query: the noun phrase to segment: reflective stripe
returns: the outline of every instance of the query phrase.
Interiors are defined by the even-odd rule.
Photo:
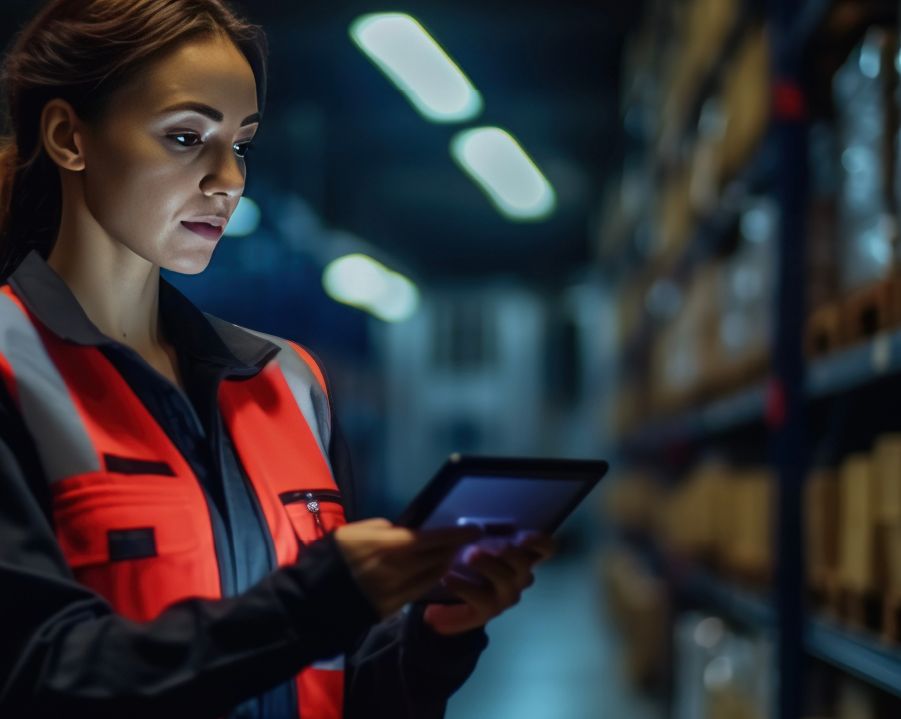
[[[278,364],[303,415],[311,429],[323,455],[327,460],[331,431],[331,424],[329,403],[324,389],[318,380],[313,370],[292,345],[292,343],[281,338],[252,330],[242,328],[279,346],[281,350],[272,360]]]
[[[345,667],[345,655],[341,654],[331,659],[319,661],[312,664],[311,667],[319,670],[336,671],[342,671]]]
[[[64,380],[49,356],[36,329],[22,307],[6,291],[0,292],[0,352],[4,355],[12,369],[21,413],[28,429],[36,444],[42,465],[49,482],[53,483],[68,477],[101,470],[100,458],[84,426]]]

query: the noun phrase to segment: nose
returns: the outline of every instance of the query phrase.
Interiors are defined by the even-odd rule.
[[[209,153],[211,166],[201,183],[201,190],[207,195],[223,194],[232,197],[240,197],[244,188],[246,171],[242,160],[235,153],[231,144],[218,146]]]

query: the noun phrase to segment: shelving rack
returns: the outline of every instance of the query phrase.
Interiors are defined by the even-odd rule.
[[[901,648],[886,646],[879,638],[849,629],[822,617],[807,617],[805,603],[802,491],[809,464],[806,411],[811,402],[855,390],[890,377],[901,377],[901,330],[882,334],[866,342],[807,364],[802,347],[805,313],[805,220],[808,197],[807,121],[803,77],[804,54],[832,5],[832,0],[770,0],[764,4],[747,0],[728,35],[718,67],[727,59],[754,10],[763,12],[771,40],[773,114],[761,150],[735,181],[749,189],[770,188],[779,208],[778,271],[773,309],[774,328],[769,379],[690,410],[643,426],[625,438],[620,447],[624,455],[659,456],[672,446],[700,444],[751,425],[766,426],[770,439],[770,454],[777,477],[779,496],[776,524],[775,580],[770,597],[750,594],[698,568],[682,573],[677,584],[684,594],[747,627],[773,634],[776,641],[778,688],[774,706],[778,719],[801,719],[804,694],[804,662],[811,656],[901,698]],[[737,215],[738,209],[727,205],[703,222],[673,272],[676,281],[717,251]],[[715,85],[716,76],[701,78],[699,95],[692,104],[697,110]]]
[[[651,424],[642,428],[622,442],[621,451],[632,454],[658,452],[673,444],[691,444],[754,423],[764,423],[767,404],[768,384],[761,382],[714,400],[700,407]],[[868,341],[840,351],[808,364],[803,399],[807,401],[833,396],[869,385],[893,377],[901,377],[901,329],[880,334]]]
[[[805,622],[803,629],[803,648],[806,653],[893,695],[901,697],[901,648],[889,646],[869,634],[849,629],[826,618],[812,617]],[[694,570],[683,581],[683,590],[701,604],[713,608],[735,622],[758,631],[771,632],[775,630],[777,617],[775,606],[769,598],[747,592],[730,585],[701,570]]]

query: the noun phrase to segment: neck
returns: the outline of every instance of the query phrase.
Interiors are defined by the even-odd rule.
[[[89,318],[103,334],[140,352],[154,350],[162,346],[159,328],[159,267],[139,256],[123,245],[110,238],[98,226],[86,227],[86,223],[67,223],[64,216],[56,242],[47,262],[66,283]]]

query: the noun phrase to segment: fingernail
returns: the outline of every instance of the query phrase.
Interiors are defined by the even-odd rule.
[[[522,545],[537,540],[541,537],[541,533],[531,530],[524,530],[516,534],[515,543],[518,545]]]

